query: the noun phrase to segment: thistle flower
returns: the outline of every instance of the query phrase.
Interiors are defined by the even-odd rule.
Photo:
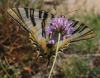
[[[71,36],[74,30],[72,26],[70,25],[74,22],[72,21],[68,21],[68,19],[61,17],[59,18],[55,18],[51,21],[50,26],[48,26],[46,30],[46,34],[50,35],[51,33],[52,37],[51,35],[49,42],[47,43],[51,44],[55,44],[57,42],[58,38],[58,34],[60,33],[61,34],[60,39],[61,40],[62,40]]]

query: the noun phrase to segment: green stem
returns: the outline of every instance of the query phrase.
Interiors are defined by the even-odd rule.
[[[52,67],[49,74],[48,78],[50,78],[53,71],[54,66],[57,58],[59,45],[60,37],[60,33],[59,33],[57,46],[56,50],[56,54],[54,59]]]
[[[2,68],[9,77],[10,78],[12,78],[8,73],[0,61],[0,64]]]

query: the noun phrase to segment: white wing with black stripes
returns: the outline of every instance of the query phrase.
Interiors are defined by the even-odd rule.
[[[85,24],[81,23],[78,21],[73,20],[72,28],[73,27],[74,28],[74,32],[72,33],[73,35],[71,37],[71,42],[80,41],[78,40],[83,40],[94,37],[94,33],[92,29],[91,29],[87,26]]]
[[[54,52],[49,50],[47,46],[46,47],[47,43],[46,43],[48,39],[49,38],[46,38],[45,30],[47,25],[48,27],[51,21],[54,17],[54,15],[49,13],[45,11],[40,10],[31,8],[10,8],[12,9],[8,9],[7,12],[16,22],[24,28],[29,35],[29,40],[31,40],[32,45],[35,47],[36,51],[37,53],[38,51],[38,56],[40,56],[48,58],[48,60],[49,60],[50,60],[49,58],[54,54]],[[48,63],[50,62],[48,61]],[[51,54],[48,54],[49,53]]]
[[[11,8],[13,9],[8,9],[7,12],[13,19],[27,31],[30,37],[29,38],[31,41],[33,45],[33,46],[37,48],[38,51],[39,49],[39,56],[42,56],[48,58],[49,64],[51,56],[55,54],[55,50],[54,48],[50,48],[48,47],[46,42],[47,42],[49,37],[46,35],[45,30],[48,25],[49,27],[49,25],[51,21],[54,17],[54,15],[45,11],[40,10],[31,8]],[[59,48],[59,50],[63,51],[66,47],[67,48],[68,43],[77,41],[82,40],[88,39],[89,38],[94,37],[94,32],[87,26],[82,23],[81,23],[77,21],[73,20],[72,26],[74,29],[74,31],[71,37],[60,42],[61,44]]]
[[[62,51],[68,47],[68,43],[74,42],[82,40],[84,40],[94,37],[94,33],[92,29],[91,29],[87,26],[85,24],[81,23],[78,21],[73,20],[72,27],[74,28],[74,32],[73,32],[71,37],[63,41],[62,45],[60,47],[61,52]]]
[[[35,41],[35,45],[36,43],[39,44],[41,46],[42,45],[41,41],[42,39],[42,43],[43,42],[47,41],[45,40],[46,38],[45,31],[46,25],[47,27],[49,23],[50,24],[51,19],[54,18],[54,15],[44,11],[36,9],[28,8],[11,8],[13,9],[8,9],[7,12],[16,22],[20,25],[29,33],[30,37],[29,39],[32,41],[33,44]]]

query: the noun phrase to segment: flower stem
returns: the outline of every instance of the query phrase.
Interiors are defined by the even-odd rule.
[[[59,45],[60,37],[60,33],[59,33],[57,46],[56,50],[56,54],[54,59],[53,64],[50,71],[48,78],[50,78],[53,71],[54,66],[57,58]]]

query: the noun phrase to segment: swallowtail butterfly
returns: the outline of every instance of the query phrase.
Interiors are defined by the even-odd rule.
[[[29,35],[29,40],[31,40],[32,45],[35,47],[36,51],[37,53],[38,51],[38,56],[42,56],[43,58],[47,58],[48,60],[48,64],[49,64],[51,56],[55,55],[55,52],[56,44],[51,46],[54,46],[51,48],[50,49],[47,45],[47,43],[49,39],[48,35],[46,35],[45,30],[47,26],[49,26],[50,23],[52,19],[56,17],[57,16],[55,16],[52,14],[45,11],[31,8],[10,8],[12,9],[8,9],[7,12],[18,24],[24,28]],[[81,40],[90,39],[88,38],[94,37],[94,33],[92,29],[91,29],[87,26],[85,24],[81,23],[78,21],[73,20],[72,26],[74,29],[74,31],[71,37],[68,38],[63,40],[64,41],[60,41],[59,51],[62,51],[67,48],[67,46],[69,43]]]

